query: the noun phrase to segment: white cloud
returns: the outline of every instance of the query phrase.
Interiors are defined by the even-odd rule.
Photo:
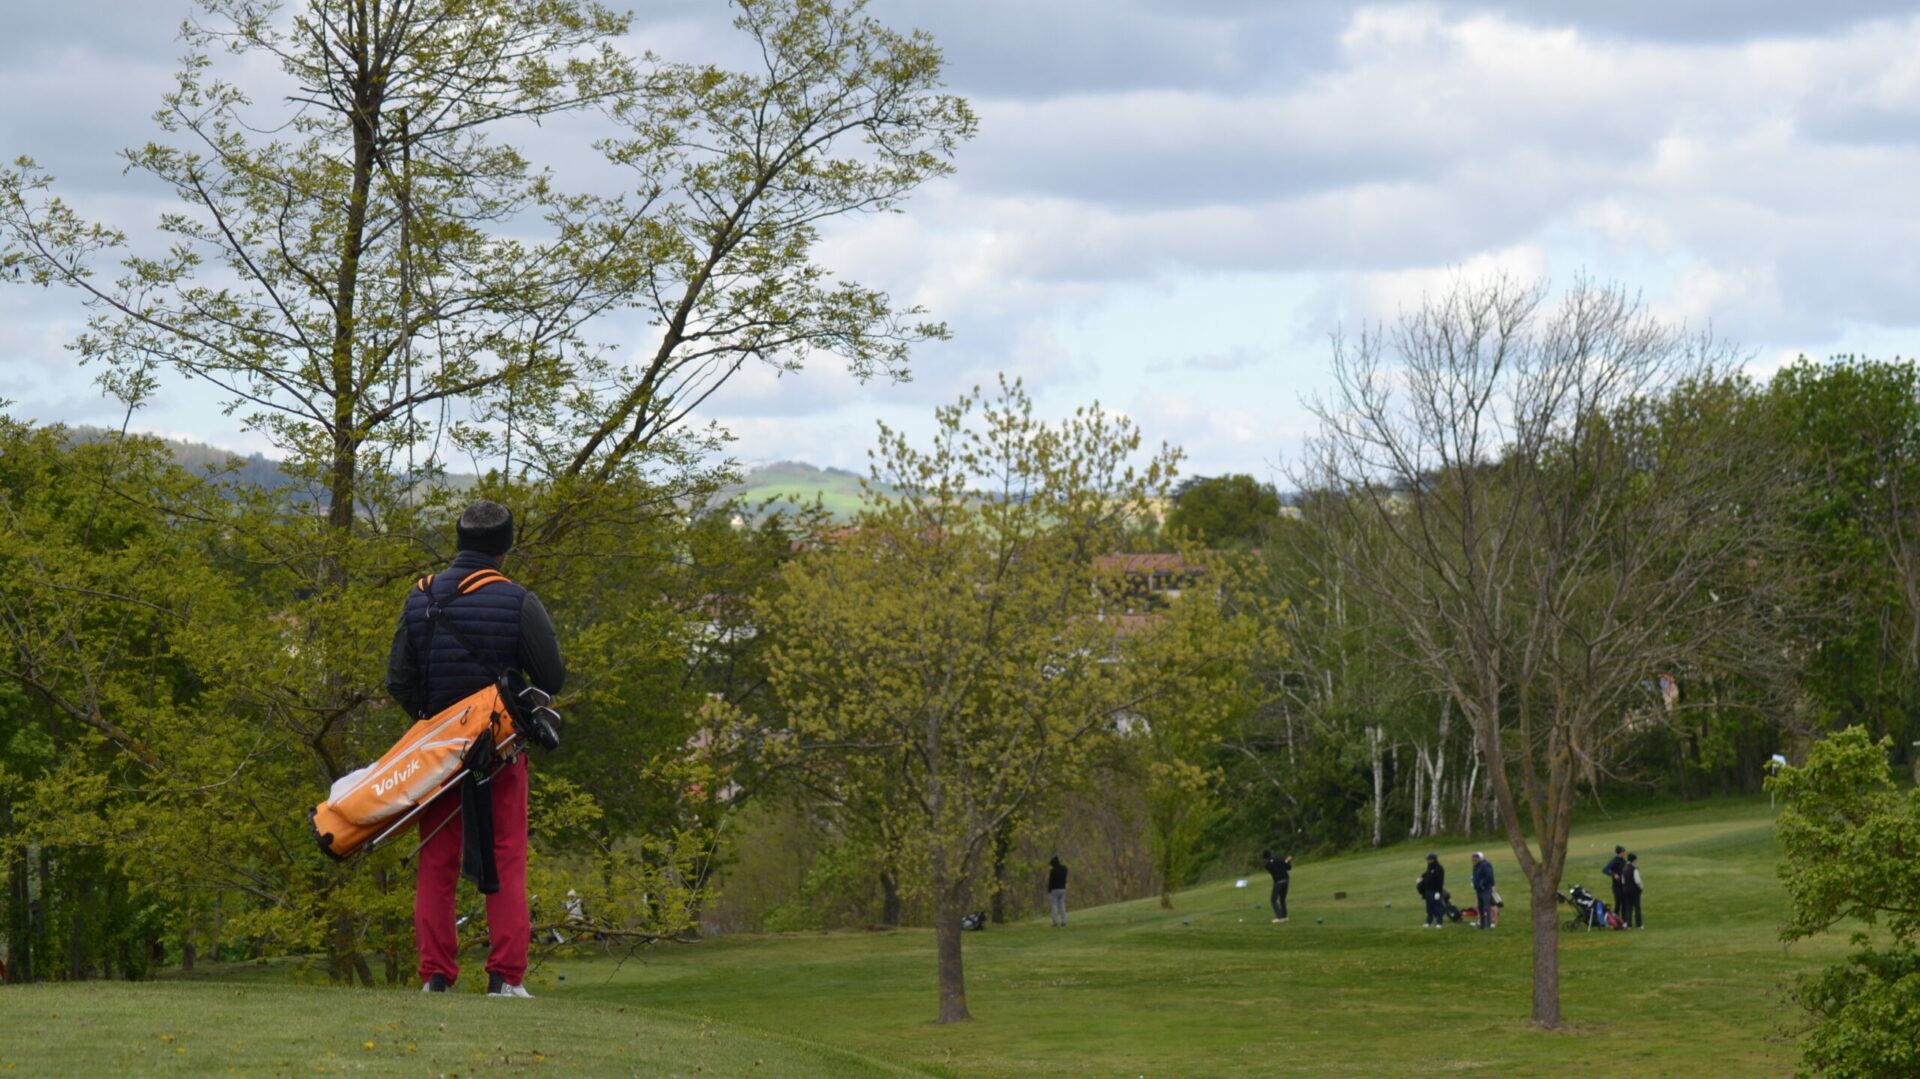
[[[1898,345],[1916,323],[1911,297],[1920,291],[1920,207],[1910,180],[1920,166],[1920,16],[1887,0],[1813,4],[1793,0],[1579,3],[1569,0],[1282,4],[1252,0],[874,0],[877,18],[931,29],[950,57],[949,82],[981,111],[982,137],[960,151],[957,175],[915,194],[903,213],[833,223],[820,254],[838,276],[883,289],[952,326],[955,340],[917,349],[912,383],[859,385],[824,360],[795,378],[750,369],[712,403],[749,458],[796,456],[858,467],[877,413],[908,424],[1001,369],[1020,373],[1050,409],[1104,396],[1186,444],[1208,471],[1249,470],[1271,459],[1298,423],[1295,400],[1315,385],[1327,331],[1342,321],[1390,316],[1454,273],[1587,274],[1641,288],[1659,312],[1746,343],[1762,357]],[[177,47],[102,25],[75,6],[39,5],[8,44],[0,143],[39,155],[79,182],[86,208],[119,219],[150,219],[149,192],[120,179],[110,149],[141,133]],[[0,375],[53,413],[78,407],[87,379],[56,346],[76,322],[38,297],[0,307],[15,346]],[[643,9],[633,41],[672,59],[741,59],[724,4],[662,0]],[[538,133],[538,158],[580,169],[586,129],[557,123]],[[1258,286],[1281,278],[1298,287],[1265,300]]]

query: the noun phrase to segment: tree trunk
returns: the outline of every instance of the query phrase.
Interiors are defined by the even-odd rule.
[[[68,900],[68,981],[81,981],[90,978],[93,973],[87,946],[94,934],[90,923],[100,922],[92,908],[92,894],[91,881],[86,873],[73,864],[79,859],[70,855],[63,865],[63,876],[69,877]]]
[[[1473,835],[1472,819],[1474,804],[1474,792],[1477,784],[1480,765],[1479,755],[1475,752],[1472,757],[1471,769],[1465,781],[1461,801],[1461,830],[1463,837]]]
[[[1411,822],[1408,834],[1408,839],[1418,839],[1422,834],[1422,816],[1425,804],[1424,783],[1426,775],[1425,764],[1425,755],[1422,750],[1416,754],[1416,762],[1413,771],[1413,793],[1410,806],[1411,814]]]
[[[1379,726],[1368,726],[1367,733],[1372,767],[1373,797],[1372,845],[1376,849],[1383,845],[1384,805],[1384,752],[1385,738],[1384,733]]]
[[[407,966],[400,941],[402,937],[402,927],[400,919],[390,914],[382,917],[380,950],[383,961],[383,971],[385,982],[389,987],[400,985]],[[392,870],[383,867],[376,877],[382,895],[391,895],[398,887],[402,887]]]
[[[1559,923],[1554,888],[1543,872],[1530,882],[1530,900],[1533,955],[1532,1004],[1531,1022],[1542,1029],[1558,1029],[1561,1025],[1557,939]]]
[[[1008,891],[1006,875],[1007,862],[1011,847],[1013,825],[1010,818],[1001,822],[995,833],[993,843],[993,890],[990,899],[990,917],[993,924],[1006,924],[1006,899]]]
[[[351,914],[343,912],[333,916],[329,940],[329,979],[336,984],[350,984],[357,978],[364,988],[374,987],[373,973],[365,958],[357,948]]]
[[[881,925],[897,927],[901,923],[903,906],[897,877],[891,869],[885,869],[880,872],[879,877],[883,893],[883,902],[881,916]]]
[[[939,1012],[936,1022],[940,1024],[969,1021],[971,1017],[967,1007],[963,972],[960,922],[964,912],[960,903],[944,887],[935,892],[939,897],[935,921],[937,940]]]
[[[30,899],[27,854],[21,850],[8,860],[8,923],[7,927],[8,963],[5,980],[13,985],[34,980],[33,920]]]
[[[1434,761],[1430,768],[1428,786],[1427,835],[1437,835],[1444,831],[1443,803],[1445,760],[1445,748],[1443,743],[1436,751]]]
[[[50,980],[55,977],[58,967],[52,930],[56,907],[49,853],[45,846],[38,846],[33,849],[31,860],[38,887],[38,898],[30,904],[30,920],[34,951],[37,958],[36,976],[40,980]]]

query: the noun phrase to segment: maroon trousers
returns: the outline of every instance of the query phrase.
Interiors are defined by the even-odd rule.
[[[489,782],[500,890],[486,899],[486,915],[491,945],[486,970],[501,975],[507,984],[519,985],[525,975],[531,933],[526,888],[528,783],[527,760],[522,755]],[[419,853],[414,914],[421,981],[441,973],[450,985],[458,976],[456,913],[456,893],[461,871],[463,828],[457,817],[461,802],[456,790],[435,801],[419,818],[421,833],[434,835]]]

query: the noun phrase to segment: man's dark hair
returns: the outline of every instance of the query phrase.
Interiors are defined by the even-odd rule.
[[[514,524],[512,512],[499,503],[483,499],[468,506],[458,520],[456,528],[458,549],[471,550],[494,557],[502,556],[512,547],[514,539]]]

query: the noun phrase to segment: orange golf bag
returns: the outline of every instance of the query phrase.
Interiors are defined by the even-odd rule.
[[[452,625],[443,622],[439,604],[430,608],[432,620],[493,669],[496,682],[463,698],[430,717],[420,720],[378,761],[339,778],[331,785],[328,797],[309,812],[312,834],[323,852],[340,861],[373,849],[400,832],[436,799],[452,790],[471,772],[484,779],[517,757],[528,741],[550,751],[558,746],[557,715],[549,706],[551,697],[536,687],[516,688],[514,678],[485,660]],[[461,595],[505,577],[491,570],[462,582]],[[424,579],[417,586],[427,591]]]
[[[375,846],[400,830],[445,791],[451,790],[488,747],[507,761],[518,752],[519,735],[498,686],[490,685],[427,719],[419,721],[377,762],[340,778],[331,787],[328,798],[309,813],[315,838],[323,851],[340,861]]]

